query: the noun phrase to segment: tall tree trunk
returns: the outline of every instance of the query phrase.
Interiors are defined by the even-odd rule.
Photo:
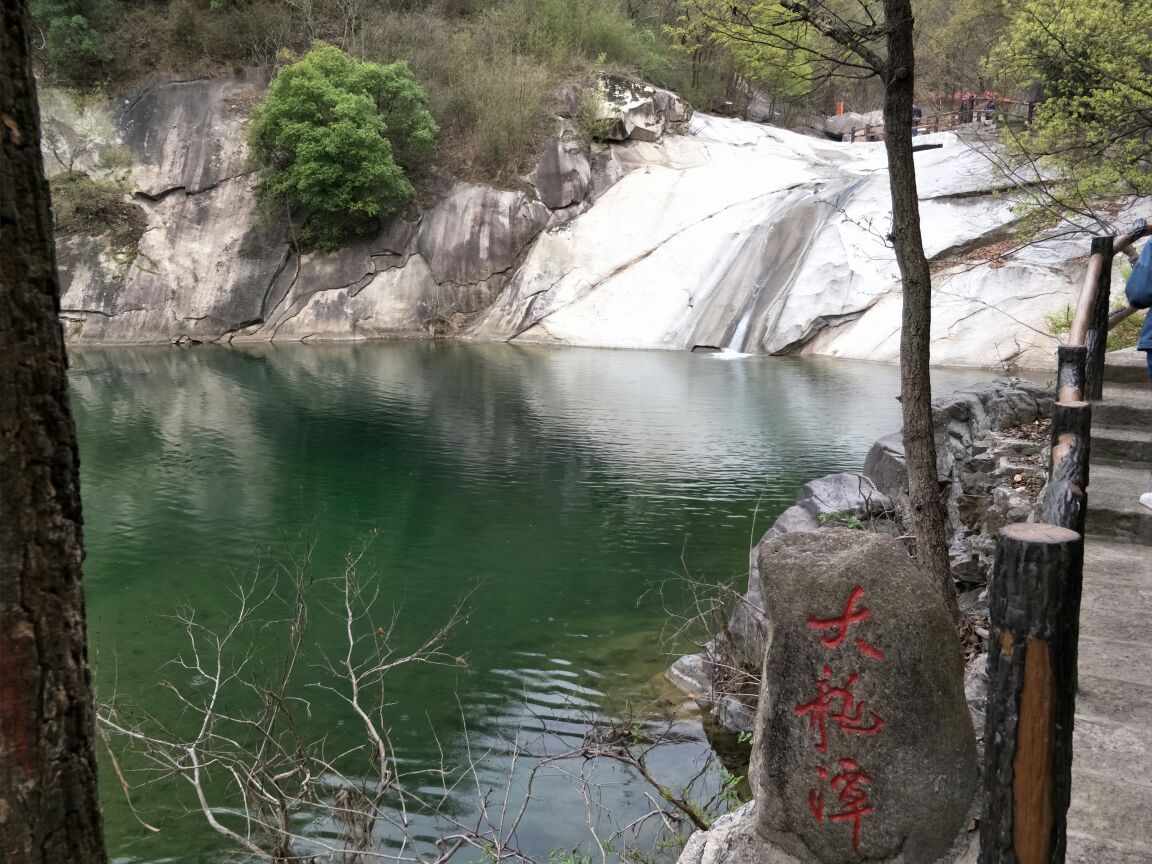
[[[97,796],[93,706],[87,660],[81,570],[83,554],[76,440],[67,396],[66,361],[61,329],[48,188],[41,163],[39,118],[31,66],[26,0],[5,0],[0,6],[0,854],[8,864],[102,864],[106,861]]]
[[[920,565],[926,569],[957,622],[960,617],[949,561],[945,516],[939,488],[931,403],[930,361],[931,277],[922,242],[911,132],[915,74],[913,42],[913,18],[910,0],[884,0],[888,57],[883,73],[885,87],[884,110],[886,152],[888,158],[893,217],[891,236],[903,283],[903,301],[901,347],[901,393],[904,439],[914,533]]]

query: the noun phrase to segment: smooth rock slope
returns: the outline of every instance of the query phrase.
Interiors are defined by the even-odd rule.
[[[72,340],[94,342],[329,340],[448,335],[479,339],[593,346],[821,354],[892,362],[899,356],[900,284],[890,244],[886,166],[882,145],[826,142],[766,126],[696,114],[671,92],[605,78],[603,117],[616,117],[612,143],[583,144],[573,123],[561,118],[521,191],[502,191],[474,184],[445,182],[438,202],[337,253],[297,253],[286,225],[258,208],[244,141],[246,117],[267,84],[268,72],[255,69],[220,80],[163,83],[113,100],[101,118],[57,91],[44,101],[54,170],[73,166],[122,179],[146,214],[148,227],[135,249],[114,249],[108,235],[62,237],[59,244],[64,316]],[[1069,304],[1082,275],[1084,241],[1055,239],[1034,244],[997,265],[962,263],[961,256],[1004,238],[1014,218],[985,157],[950,133],[937,137],[943,147],[917,154],[926,249],[935,264],[934,359],[939,365],[1046,366],[1056,340],[1046,335],[1045,316]],[[564,93],[558,113],[570,117],[580,106],[578,94]],[[127,167],[103,169],[108,152],[127,154]]]

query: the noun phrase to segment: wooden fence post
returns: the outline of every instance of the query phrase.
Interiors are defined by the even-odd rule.
[[[1097,278],[1096,297],[1085,339],[1087,349],[1086,370],[1086,398],[1090,401],[1099,401],[1102,397],[1104,364],[1107,347],[1108,326],[1107,322],[1109,311],[1114,237],[1110,236],[1092,238],[1091,255],[1101,254],[1102,265]]]
[[[1052,426],[1049,478],[1042,504],[1042,522],[1058,526],[1083,534],[1087,509],[1087,489],[1089,482],[1089,468],[1091,417],[1091,404],[1082,401],[1055,404]]]
[[[998,534],[995,574],[989,584],[991,628],[988,667],[989,684],[985,736],[985,781],[987,795],[981,829],[980,864],[1064,864],[1066,844],[1066,817],[1070,795],[1074,706],[1077,675],[1077,648],[1083,560],[1083,538],[1067,528],[1037,523],[1017,523],[1003,527]]]
[[[1069,403],[1082,401],[1085,397],[1085,378],[1087,350],[1082,346],[1059,346],[1058,354],[1057,398],[1059,402]]]

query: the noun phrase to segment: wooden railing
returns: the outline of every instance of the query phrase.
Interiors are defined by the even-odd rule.
[[[1091,436],[1091,402],[1101,400],[1108,329],[1135,310],[1109,316],[1112,257],[1149,232],[1142,224],[1125,236],[1094,238],[1087,272],[1067,344],[1058,349],[1058,392],[1052,420],[1049,478],[1041,506],[1041,523],[1007,525],[999,532],[995,568],[989,587],[990,624],[985,745],[985,808],[981,828],[981,864],[1063,864],[1066,845],[1066,815],[1070,799],[1073,724],[1077,678],[1077,652]]]
[[[971,98],[963,101],[957,110],[938,112],[913,124],[913,133],[917,135],[953,130],[974,122],[991,121],[995,119],[1031,123],[1036,103],[1013,100],[996,100],[992,108],[987,108],[987,100]],[[883,140],[885,130],[884,123],[853,127],[845,136],[848,142]]]

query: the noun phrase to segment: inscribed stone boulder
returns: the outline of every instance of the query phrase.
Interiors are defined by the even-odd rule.
[[[835,864],[869,861],[926,864],[939,860],[955,842],[968,817],[977,779],[974,731],[965,701],[963,664],[956,635],[945,606],[896,539],[868,532],[835,529],[813,534],[789,534],[761,545],[759,564],[768,635],[753,764],[759,834],[802,861]]]

